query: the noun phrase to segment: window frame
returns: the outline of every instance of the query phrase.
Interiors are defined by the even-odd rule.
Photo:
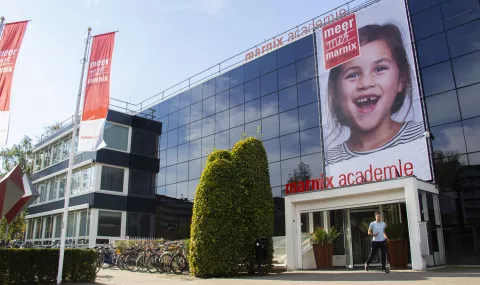
[[[109,147],[107,145],[103,148],[106,149],[121,152],[126,153],[130,153],[131,151],[131,143],[132,127],[130,126],[117,123],[108,121],[106,121],[105,124],[108,123],[110,124],[119,126],[124,127],[128,129],[128,133],[127,138],[128,136],[127,145],[127,151]],[[78,139],[78,136],[77,137]]]
[[[116,165],[104,164],[97,163],[96,165],[95,163],[95,176],[99,178],[95,180],[95,184],[94,191],[98,193],[102,193],[111,195],[126,196],[128,195],[129,185],[129,168],[117,166]],[[107,167],[120,169],[124,170],[123,184],[123,188],[122,192],[113,191],[111,190],[101,189],[101,180],[102,170],[104,166]]]

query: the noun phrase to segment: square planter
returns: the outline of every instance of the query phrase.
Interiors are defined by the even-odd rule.
[[[316,244],[312,244],[313,248],[316,265],[317,269],[325,269],[332,268],[333,248],[333,244],[322,244],[324,245]]]

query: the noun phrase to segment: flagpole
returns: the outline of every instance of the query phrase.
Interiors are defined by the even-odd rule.
[[[74,119],[73,126],[72,138],[70,148],[70,153],[68,169],[63,213],[61,229],[61,241],[59,262],[58,269],[57,280],[57,284],[61,284],[62,280],[63,267],[64,261],[64,257],[66,234],[67,227],[68,221],[68,213],[70,193],[72,176],[72,170],[74,161],[74,157],[75,145],[79,112],[80,105],[82,92],[83,82],[85,67],[87,63],[87,56],[89,44],[90,40],[91,28],[88,28],[88,35],[86,40],[83,61],[78,94],[77,99]]]
[[[3,15],[0,19],[0,37],[1,37],[3,30],[5,18]]]

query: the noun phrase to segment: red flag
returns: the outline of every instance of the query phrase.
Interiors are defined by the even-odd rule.
[[[106,118],[108,112],[110,95],[109,93],[110,87],[110,74],[115,32],[94,36],[93,39],[90,60],[88,67],[85,96],[79,135],[78,152],[85,151],[94,151],[102,141],[102,136],[103,128]]]
[[[0,145],[4,146],[7,142],[10,112],[10,95],[12,82],[15,66],[19,51],[26,28],[28,21],[5,24],[2,37],[0,40]]]

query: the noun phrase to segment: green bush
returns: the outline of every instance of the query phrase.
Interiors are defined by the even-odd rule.
[[[233,163],[225,158],[229,158],[224,151],[214,151],[209,157],[208,162],[201,176],[200,182],[195,196],[191,229],[191,236],[189,244],[189,260],[191,273],[198,277],[208,277],[231,276],[237,273],[238,265],[241,261],[241,248],[242,238],[236,234],[236,229],[241,225],[242,217],[238,211],[236,198],[241,190]]]
[[[233,160],[237,172],[241,179],[240,182],[244,190],[241,205],[244,218],[243,234],[244,237],[243,244],[244,261],[248,271],[252,273],[256,264],[255,253],[255,240],[260,237],[266,237],[269,243],[268,259],[264,262],[268,271],[272,266],[273,254],[273,242],[272,238],[274,229],[274,204],[271,189],[267,155],[264,147],[261,141],[255,138],[247,138],[236,143],[232,150]]]
[[[272,240],[274,219],[273,214],[274,207],[270,184],[267,156],[261,141],[249,137],[237,143],[231,152],[223,150],[216,150],[209,155],[206,166],[202,174],[195,198],[194,203],[189,254],[191,273],[198,277],[232,276],[238,273],[243,264],[250,273],[254,270],[255,261],[255,240],[260,237],[265,237],[269,239],[269,256],[265,262],[267,270],[271,268],[273,256],[273,244]]]
[[[54,283],[56,279],[57,275],[59,256],[59,249],[0,249],[0,285],[7,284],[26,284],[49,283]],[[95,263],[97,256],[94,250],[80,249],[66,249],[65,254],[63,272],[63,280],[69,282],[94,282],[96,277],[96,272]]]

